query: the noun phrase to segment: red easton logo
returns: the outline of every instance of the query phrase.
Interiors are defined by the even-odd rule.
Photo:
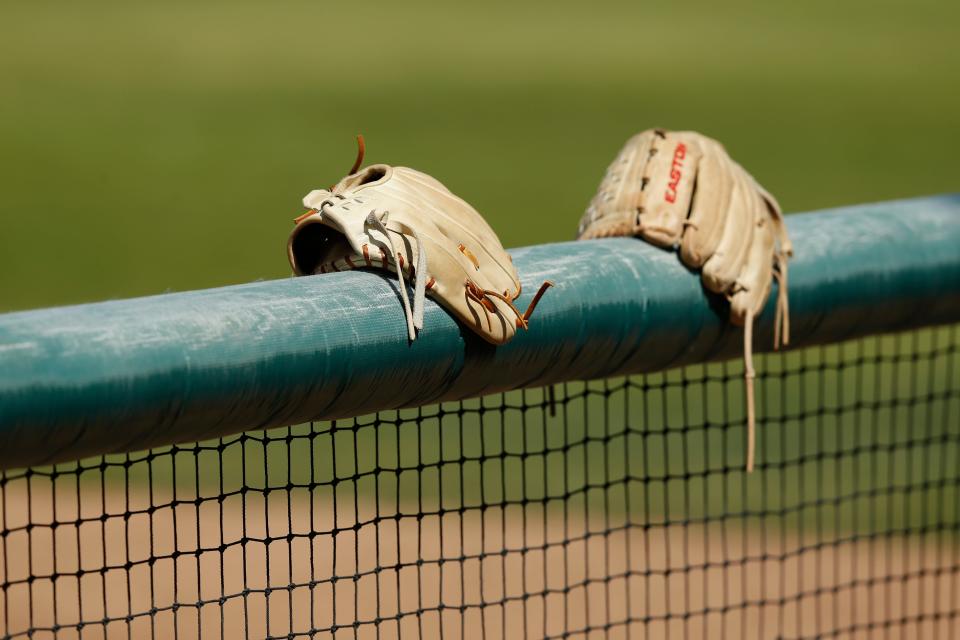
[[[670,203],[676,202],[677,191],[682,175],[683,162],[686,154],[686,148],[683,143],[679,143],[676,148],[674,154],[671,167],[670,178],[665,195],[665,200]]]

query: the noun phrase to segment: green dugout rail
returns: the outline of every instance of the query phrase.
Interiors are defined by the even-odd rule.
[[[215,437],[246,430],[337,418],[566,381],[653,371],[692,363],[740,356],[742,330],[728,325],[724,299],[705,296],[698,275],[681,266],[676,255],[630,238],[532,246],[511,252],[525,287],[517,306],[523,308],[544,278],[555,282],[533,315],[529,328],[504,347],[491,347],[460,327],[443,309],[428,300],[423,333],[409,344],[396,281],[375,272],[351,272],[253,283],[216,289],[0,315],[0,468],[24,467]],[[960,194],[842,208],[788,216],[788,226],[796,248],[789,272],[792,347],[835,342],[866,335],[960,321]],[[756,351],[770,350],[775,290],[758,324],[754,342]]]

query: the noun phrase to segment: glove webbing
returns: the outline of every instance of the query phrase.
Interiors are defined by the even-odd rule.
[[[418,331],[422,329],[424,312],[426,283],[428,279],[426,272],[427,265],[424,245],[419,235],[415,230],[402,225],[414,238],[417,244],[417,264],[410,277],[414,284],[414,298],[412,309],[407,291],[399,256],[402,255],[395,248],[390,232],[383,222],[388,217],[388,212],[383,213],[382,220],[376,217],[375,212],[371,210],[366,219],[366,223],[381,232],[387,239],[387,248],[396,268],[408,331],[408,338],[412,341],[416,339]]]

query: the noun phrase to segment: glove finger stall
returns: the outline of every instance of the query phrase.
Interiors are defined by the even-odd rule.
[[[726,293],[732,289],[746,262],[749,248],[753,236],[755,213],[758,206],[763,206],[755,190],[751,188],[748,178],[742,170],[731,171],[733,185],[730,206],[720,242],[715,252],[704,264],[702,272],[703,283],[708,289],[717,293]]]
[[[757,211],[754,223],[753,241],[750,246],[746,262],[735,284],[735,290],[730,299],[730,318],[733,323],[742,326],[748,314],[754,316],[759,315],[770,293],[773,273],[775,241],[770,222],[765,212]]]
[[[681,258],[686,265],[698,270],[716,251],[722,237],[730,206],[732,186],[730,174],[726,168],[730,164],[724,162],[725,151],[718,144],[706,144],[698,168],[695,187],[689,215],[681,242],[680,251]]]

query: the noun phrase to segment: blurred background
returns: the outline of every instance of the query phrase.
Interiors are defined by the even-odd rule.
[[[572,239],[579,216],[613,156],[628,136],[647,127],[692,128],[717,138],[791,211],[960,190],[955,157],[960,141],[960,4],[939,1],[673,2],[441,2],[199,1],[6,0],[0,17],[0,311],[200,288],[289,276],[284,244],[305,192],[337,181],[353,163],[357,132],[368,138],[367,162],[405,164],[431,173],[480,209],[508,246]]]

